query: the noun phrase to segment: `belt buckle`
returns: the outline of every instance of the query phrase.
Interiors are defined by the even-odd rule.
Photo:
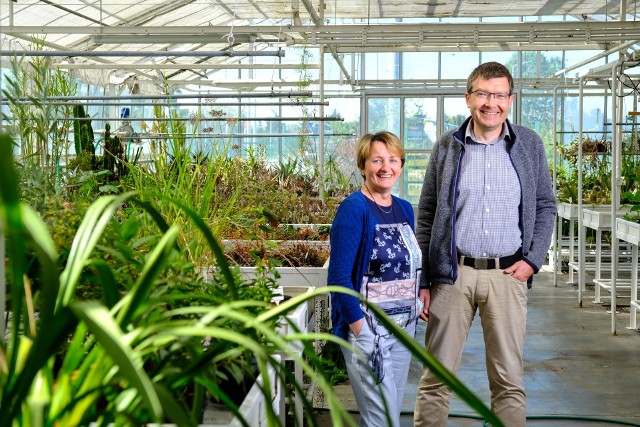
[[[486,270],[488,267],[488,259],[486,258],[475,258],[474,261],[474,268],[477,269],[481,269]]]

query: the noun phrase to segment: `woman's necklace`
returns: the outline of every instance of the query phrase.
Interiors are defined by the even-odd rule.
[[[383,214],[390,214],[393,210],[393,198],[391,204],[389,207],[389,211],[387,211],[383,210],[381,206],[377,203],[373,194],[366,184],[364,184],[365,187],[371,196],[372,199],[374,203]]]

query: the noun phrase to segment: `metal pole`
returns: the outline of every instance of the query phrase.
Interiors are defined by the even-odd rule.
[[[320,176],[319,189],[319,196],[322,201],[324,201],[324,195],[325,185],[324,181],[325,177],[325,171],[324,167],[325,159],[324,121],[319,124],[319,172]],[[321,45],[319,50],[320,56],[319,85],[319,98],[322,103],[324,100],[324,56],[325,52],[324,45]],[[320,116],[324,116],[325,112],[324,109],[324,105],[320,105],[319,111]]]
[[[583,194],[582,147],[583,127],[583,99],[584,77],[580,77],[579,82],[579,123],[578,146],[578,157],[577,161],[578,173],[578,263],[579,267],[578,276],[578,299],[579,307],[583,306],[583,288],[586,280],[585,261],[585,244],[586,236],[583,224],[582,204]]]
[[[616,335],[617,286],[618,250],[618,245],[615,227],[616,223],[617,211],[619,202],[618,197],[618,152],[622,150],[619,135],[620,126],[622,122],[623,102],[622,103],[623,86],[618,84],[618,79],[621,73],[622,66],[623,62],[621,57],[612,69],[612,80],[611,84],[612,102],[612,138],[611,147],[612,154],[611,187],[611,334]]]
[[[553,87],[553,109],[554,113],[553,122],[553,154],[552,181],[554,194],[557,194],[557,178],[558,156],[557,150],[558,146],[557,141],[557,130],[558,126],[557,121],[557,112],[558,108],[557,93],[559,89],[577,88],[578,86],[574,84],[561,84]],[[554,249],[553,253],[554,261],[554,286],[557,287],[558,281],[558,269],[561,268],[561,257],[562,225],[563,219],[558,216],[557,219],[557,225],[554,229],[554,236],[552,240],[554,243]],[[569,253],[573,255],[573,247],[570,247]],[[571,235],[574,230],[570,230]]]

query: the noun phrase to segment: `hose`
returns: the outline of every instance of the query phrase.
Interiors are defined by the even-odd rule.
[[[525,418],[529,421],[542,420],[542,421],[549,420],[576,421],[583,421],[599,423],[603,423],[629,426],[640,427],[640,424],[622,420],[610,419],[598,417],[591,417],[575,415],[542,415],[534,416],[532,415]],[[482,420],[482,417],[475,415],[471,415],[451,413],[449,415],[450,418],[464,418]],[[414,412],[403,412],[402,415],[412,415]],[[486,422],[484,426],[490,427]]]
[[[636,427],[640,427],[640,424],[622,420],[602,418],[603,417],[593,417],[574,415],[530,415],[525,418],[529,421],[536,421],[534,420],[545,421],[557,420],[566,421],[581,421],[597,423],[601,423],[631,426]],[[449,418],[458,418],[473,419],[481,421],[484,419],[477,415],[453,413],[449,413]],[[402,411],[401,416],[413,416],[413,411]],[[317,411],[327,411],[327,408],[313,408]],[[357,414],[358,410],[349,410],[348,412],[352,414]],[[489,427],[491,426],[485,423],[484,426]]]

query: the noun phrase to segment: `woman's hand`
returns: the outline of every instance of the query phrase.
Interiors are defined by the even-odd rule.
[[[365,319],[364,320],[364,317],[357,321],[350,324],[349,323],[350,330],[354,333],[355,337],[358,337],[360,333]]]
[[[426,322],[428,322],[429,315],[430,297],[430,289],[421,289],[419,292],[419,297],[423,304],[423,309],[422,313],[420,313],[419,317]]]

